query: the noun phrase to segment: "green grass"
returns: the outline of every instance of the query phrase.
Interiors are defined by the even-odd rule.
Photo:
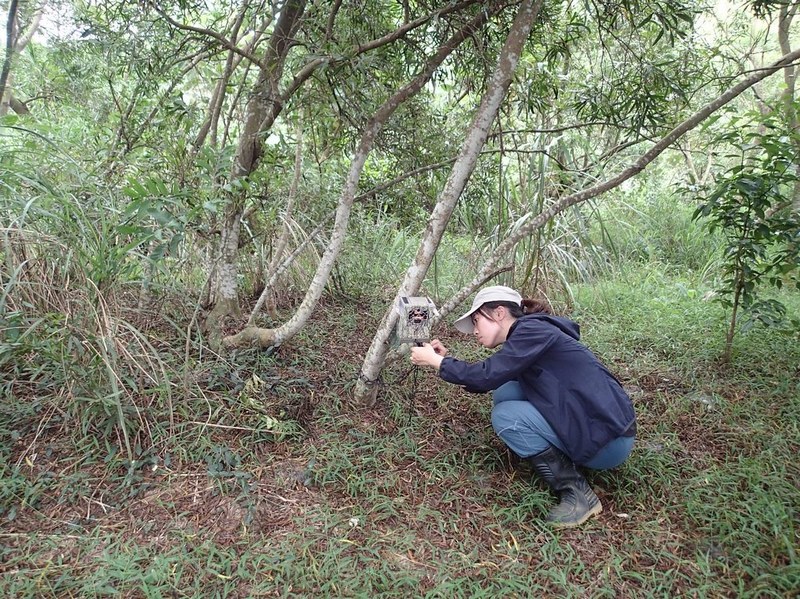
[[[635,401],[641,433],[631,458],[620,469],[588,475],[605,506],[603,514],[578,530],[552,531],[540,520],[553,500],[528,469],[505,450],[490,429],[488,396],[466,394],[402,363],[388,367],[376,407],[354,406],[348,396],[371,330],[381,313],[356,304],[324,301],[304,334],[274,353],[244,352],[222,359],[190,348],[190,377],[184,377],[185,340],[169,327],[150,334],[171,385],[171,406],[159,385],[143,388],[132,400],[141,412],[131,418],[136,460],[131,464],[113,419],[108,430],[64,420],[69,399],[55,395],[58,373],[48,373],[38,394],[20,383],[5,388],[0,415],[0,595],[12,597],[638,597],[790,597],[800,586],[798,544],[800,420],[799,343],[759,328],[737,338],[733,362],[718,363],[727,318],[716,303],[704,301],[705,283],[652,266],[574,288],[584,339],[621,378]],[[478,355],[468,341],[442,329],[447,344],[455,354]],[[31,336],[30,345],[54,353],[54,329],[41,327],[49,336]],[[796,313],[799,298],[788,294],[781,298]],[[73,417],[89,418],[85,407]]]

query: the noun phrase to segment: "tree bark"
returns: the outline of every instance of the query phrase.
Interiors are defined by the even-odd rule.
[[[489,130],[506,95],[525,43],[544,0],[524,0],[521,4],[501,52],[494,72],[443,190],[430,217],[414,262],[408,270],[394,300],[388,308],[365,357],[355,391],[355,399],[363,403],[373,403],[378,389],[376,383],[383,367],[388,348],[388,341],[397,321],[396,305],[400,297],[416,295],[432,261],[455,206],[475,167],[481,150],[489,134]]]
[[[231,348],[251,344],[266,347],[279,345],[299,332],[310,316],[327,282],[334,263],[344,243],[350,212],[356,196],[359,178],[376,137],[384,125],[402,103],[417,94],[431,78],[438,67],[460,44],[481,28],[498,9],[482,11],[467,25],[451,37],[427,62],[419,74],[410,82],[387,99],[366,125],[354,155],[338,205],[331,238],[303,301],[291,319],[283,325],[275,329],[266,329],[255,327],[247,327],[239,333],[225,338],[225,345]]]

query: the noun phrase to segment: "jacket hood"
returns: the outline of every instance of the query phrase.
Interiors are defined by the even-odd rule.
[[[518,320],[535,319],[547,322],[556,327],[569,336],[577,340],[580,340],[580,328],[577,323],[566,318],[542,313],[536,313],[523,316]]]

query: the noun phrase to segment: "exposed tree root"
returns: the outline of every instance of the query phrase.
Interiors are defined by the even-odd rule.
[[[270,329],[250,326],[244,329],[237,334],[224,337],[222,341],[223,345],[228,349],[238,349],[246,347],[258,347],[266,349],[277,344],[278,337],[275,329]]]

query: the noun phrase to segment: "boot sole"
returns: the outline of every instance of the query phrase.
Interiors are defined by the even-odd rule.
[[[578,520],[569,522],[559,521],[554,521],[548,522],[555,528],[573,528],[581,525],[593,516],[600,514],[603,510],[603,506],[598,500],[597,504],[589,510]]]

